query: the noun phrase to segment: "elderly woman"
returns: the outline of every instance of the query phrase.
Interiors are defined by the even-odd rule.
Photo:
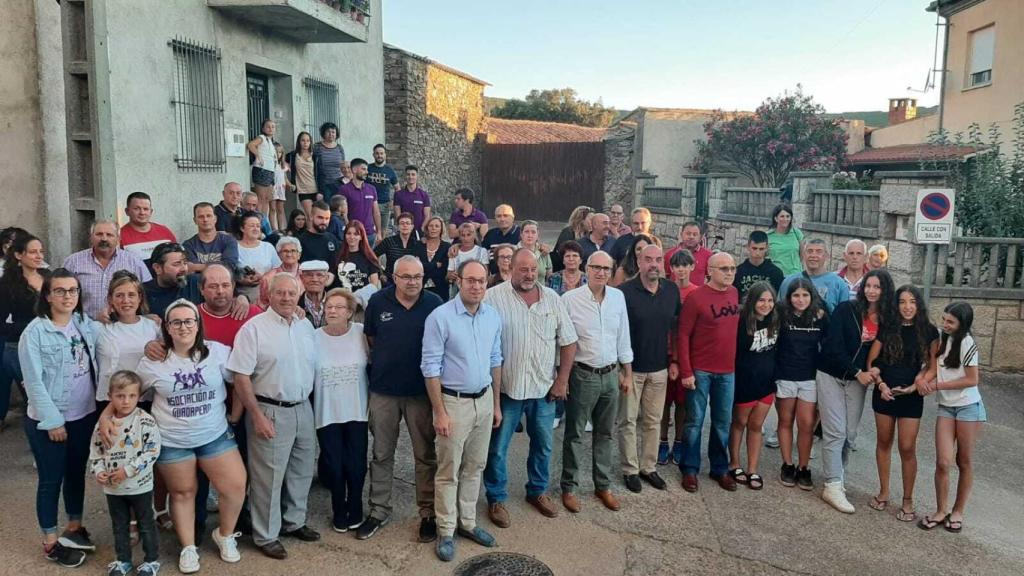
[[[258,305],[265,310],[270,306],[270,283],[274,275],[280,272],[286,272],[298,277],[299,269],[299,263],[302,249],[300,241],[296,237],[286,236],[280,239],[276,245],[277,254],[280,260],[280,265],[267,271],[261,278]]]
[[[96,421],[95,378],[97,368],[95,360],[96,342],[99,324],[82,313],[81,288],[74,274],[63,268],[59,268],[43,281],[36,310],[37,317],[28,324],[21,337],[18,350],[28,401],[24,427],[36,465],[38,480],[36,495],[36,515],[43,537],[44,556],[64,567],[75,567],[84,563],[86,550],[96,550],[88,532],[82,525],[86,471],[92,433]],[[58,505],[62,491],[68,520],[65,531],[58,537]]]
[[[886,267],[889,256],[886,246],[880,244],[872,245],[868,252],[868,264],[871,269],[878,269]]]
[[[282,261],[272,245],[262,240],[263,236],[261,225],[262,216],[256,212],[246,212],[241,217],[239,221],[240,238],[238,246],[240,276],[238,280],[239,292],[247,297],[250,302],[257,301],[260,296],[260,289],[263,276],[271,270],[281,266]]]
[[[322,478],[331,493],[333,518],[332,527],[337,533],[357,529],[363,520],[362,494],[367,467],[368,429],[368,346],[363,333],[363,324],[351,322],[358,304],[355,296],[346,289],[336,288],[327,293],[325,304],[325,324],[316,331],[316,354],[318,359],[314,387],[314,417],[321,454]]]
[[[561,258],[564,264],[564,269],[551,275],[547,282],[548,287],[556,291],[560,296],[569,291],[587,283],[587,279],[581,268],[583,249],[574,239],[563,244],[561,248]]]
[[[515,252],[515,247],[509,244],[503,244],[494,248],[495,259],[497,263],[498,272],[490,276],[488,287],[493,287],[510,279],[512,267],[512,258]]]
[[[560,257],[562,247],[566,242],[578,240],[589,233],[588,220],[592,212],[591,208],[587,206],[578,206],[571,213],[566,227],[561,230],[556,242],[554,249],[553,268],[556,271],[563,269],[563,263]]]

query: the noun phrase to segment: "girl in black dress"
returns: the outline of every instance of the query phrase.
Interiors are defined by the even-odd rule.
[[[892,445],[898,427],[898,448],[900,453],[903,485],[902,505],[896,517],[901,521],[910,522],[916,520],[913,503],[913,492],[917,471],[916,444],[923,407],[923,396],[917,392],[918,385],[928,367],[928,361],[937,352],[938,332],[929,320],[927,308],[920,291],[915,286],[905,285],[896,290],[898,313],[895,322],[880,326],[880,335],[871,346],[867,361],[868,368],[878,367],[880,380],[872,392],[872,404],[875,414],[877,432],[876,457],[880,489],[869,505],[875,510],[884,510],[888,503]]]

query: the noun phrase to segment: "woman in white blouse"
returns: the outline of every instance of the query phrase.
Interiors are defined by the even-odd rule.
[[[149,312],[143,286],[139,279],[131,271],[119,271],[114,274],[108,289],[107,299],[110,312],[111,323],[104,325],[98,337],[97,346],[98,376],[96,390],[96,400],[101,403],[99,407],[103,409],[108,401],[109,380],[112,374],[121,370],[135,371],[144,355],[144,348],[147,343],[161,338],[161,331],[157,322],[146,316]],[[149,411],[152,393],[142,399],[142,407]]]
[[[363,332],[363,324],[350,322],[357,308],[357,300],[351,292],[345,289],[338,288],[329,291],[325,299],[325,325],[316,331],[316,345],[317,367],[314,386],[314,415],[320,449],[320,463],[321,475],[332,495],[333,529],[338,532],[345,532],[359,527],[363,520],[362,494],[367,467],[368,427],[367,421],[368,393],[368,347]]]

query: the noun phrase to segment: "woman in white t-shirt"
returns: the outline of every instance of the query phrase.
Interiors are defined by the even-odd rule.
[[[245,496],[246,473],[232,432],[228,425],[225,404],[227,393],[225,382],[232,377],[226,366],[231,349],[216,342],[204,340],[202,319],[195,304],[180,298],[167,308],[162,328],[164,345],[168,351],[164,360],[157,363],[145,357],[137,367],[145,390],[155,390],[152,412],[161,433],[162,447],[157,467],[171,495],[171,517],[182,548],[179,558],[179,570],[183,573],[193,573],[199,570],[198,552],[195,545],[194,522],[197,466],[204,472],[219,494],[219,527],[213,530],[212,536],[224,561],[233,563],[240,560],[234,528]]]
[[[149,312],[142,283],[132,272],[125,270],[114,273],[109,286],[107,297],[111,322],[103,326],[98,336],[97,345],[98,376],[96,388],[96,400],[100,403],[99,409],[105,408],[108,398],[109,379],[116,372],[122,370],[135,371],[144,355],[145,345],[149,342],[161,338],[160,326],[154,320],[145,316]],[[152,392],[140,399],[140,405],[148,412],[151,408]]]
[[[449,295],[453,299],[458,292],[456,281],[458,277],[458,269],[465,262],[472,260],[478,261],[486,266],[489,264],[489,251],[478,244],[476,229],[472,223],[467,222],[458,227],[458,242],[454,244],[450,250],[450,255],[447,278],[451,286]]]
[[[262,240],[261,215],[255,212],[247,212],[241,216],[239,224],[240,238],[238,244],[238,266],[241,271],[238,283],[240,293],[245,295],[251,302],[259,302],[261,280],[267,272],[281,265],[281,260],[273,245]]]
[[[942,320],[942,333],[937,355],[918,390],[923,396],[936,392],[938,403],[938,416],[936,424],[936,464],[935,479],[937,510],[920,521],[919,526],[930,531],[941,524],[948,532],[959,533],[962,529],[964,511],[973,483],[972,453],[983,422],[988,420],[979,390],[979,358],[977,346],[970,332],[973,321],[973,309],[967,302],[953,302],[944,309]],[[949,471],[955,463],[959,470],[955,501],[950,509],[948,496],[949,486]]]
[[[363,332],[363,324],[350,322],[359,304],[354,295],[346,289],[337,288],[328,292],[325,301],[325,325],[316,331],[317,363],[313,395],[315,424],[320,448],[320,463],[321,477],[331,492],[333,515],[332,528],[337,532],[345,532],[359,527],[363,520],[362,494],[367,467],[368,427],[368,347]]]

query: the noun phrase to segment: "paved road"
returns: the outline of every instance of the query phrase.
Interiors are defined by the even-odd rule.
[[[542,517],[522,502],[527,437],[518,434],[513,444],[510,512],[514,524],[507,530],[493,529],[480,505],[481,524],[495,531],[501,550],[529,554],[545,562],[559,576],[605,574],[641,575],[662,574],[941,574],[1018,575],[1024,573],[1024,494],[1019,485],[1024,463],[1024,376],[983,376],[983,391],[991,420],[977,446],[975,487],[962,535],[937,530],[930,533],[897,521],[893,512],[876,512],[865,506],[877,484],[873,455],[874,424],[868,407],[857,452],[853,453],[849,488],[858,513],[848,516],[831,511],[816,495],[780,486],[774,477],[780,463],[778,451],[766,450],[765,474],[768,480],[764,491],[727,493],[703,478],[698,494],[686,494],[679,485],[680,474],[673,467],[662,470],[671,485],[667,494],[648,489],[636,496],[617,486],[624,507],[619,513],[606,512],[595,499],[583,497],[584,510],[576,516],[564,512],[553,521]],[[415,543],[416,516],[412,486],[413,471],[408,439],[403,437],[396,472],[396,518],[373,539],[361,543],[351,535],[324,531],[324,540],[314,544],[288,543],[291,558],[283,563],[264,558],[246,541],[241,564],[224,565],[209,542],[202,548],[203,573],[248,576],[306,573],[450,575],[458,563],[484,550],[461,539],[456,564],[442,564],[434,558],[432,546]],[[65,574],[40,558],[33,504],[35,475],[18,416],[0,437],[2,463],[0,574]],[[102,494],[91,484],[87,494],[86,520],[100,547],[78,573],[103,575],[112,555],[112,539]],[[932,484],[934,403],[928,402],[919,446],[918,511],[928,512],[934,504]],[[311,525],[321,531],[329,528],[327,491],[315,485],[311,499]],[[171,534],[163,535],[162,546],[167,573],[176,574],[177,548]],[[558,430],[552,475],[557,481],[561,452],[562,430]],[[820,476],[820,459],[812,462],[816,479]],[[585,479],[582,495],[591,487]]]

